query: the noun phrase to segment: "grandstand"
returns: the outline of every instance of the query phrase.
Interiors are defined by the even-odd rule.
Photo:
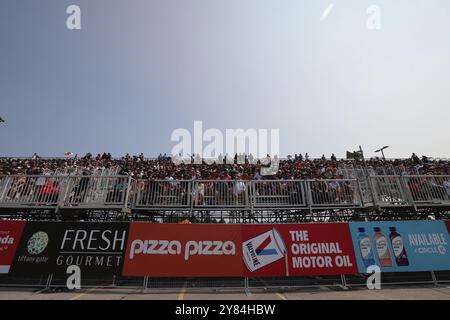
[[[450,202],[450,162],[446,160],[420,159],[414,155],[409,159],[384,160],[376,158],[363,161],[338,159],[305,159],[300,155],[281,160],[278,172],[271,176],[261,176],[260,171],[264,161],[250,161],[246,155],[240,163],[237,154],[232,161],[210,164],[200,164],[188,163],[175,165],[168,156],[162,155],[154,159],[127,155],[119,159],[113,159],[111,155],[106,153],[93,157],[90,153],[81,158],[40,158],[36,154],[31,158],[0,158],[0,214],[5,217],[66,220],[148,220],[158,222],[178,222],[187,219],[191,222],[250,223],[269,223],[396,219],[438,219],[449,216]]]
[[[243,290],[250,296],[250,290],[305,287],[334,287],[345,289],[364,286],[368,275],[359,257],[358,230],[382,227],[387,236],[389,229],[401,228],[404,239],[416,229],[446,237],[443,231],[450,216],[450,162],[446,160],[418,158],[386,160],[378,159],[357,160],[331,159],[305,159],[299,155],[280,160],[277,172],[271,176],[261,175],[261,169],[271,164],[267,159],[252,162],[249,157],[236,155],[233,160],[213,164],[189,162],[177,165],[166,155],[147,160],[142,154],[114,159],[110,154],[88,155],[80,158],[42,158],[36,155],[31,158],[0,158],[0,218],[7,233],[21,238],[14,228],[25,225],[16,257],[8,262],[6,274],[0,275],[0,287],[34,287],[57,290],[66,286],[66,267],[75,261],[82,261],[86,255],[97,257],[100,262],[106,256],[116,257],[102,249],[74,251],[74,246],[67,252],[54,245],[42,254],[50,261],[43,266],[24,263],[35,238],[43,233],[58,243],[65,243],[61,234],[84,235],[72,244],[82,242],[87,235],[107,230],[105,234],[121,232],[128,235],[128,244],[119,251],[124,263],[112,266],[100,264],[92,268],[84,266],[83,286],[110,288],[136,288],[162,290]],[[299,232],[297,228],[310,231],[315,237],[313,241],[336,241],[347,248],[348,266],[341,268],[304,270],[289,266],[287,257],[296,258],[292,247],[277,264],[284,272],[261,273],[243,266],[244,241],[251,241],[284,228],[290,232]],[[193,260],[180,260],[178,255],[164,257],[183,267],[173,270],[156,255],[133,259],[125,255],[125,249],[140,253],[141,249],[131,248],[150,234],[181,243],[194,234],[207,241],[213,238],[229,240],[238,250],[236,254],[218,256],[221,262],[213,255],[208,257],[213,265],[227,265],[231,271],[220,268],[205,269]],[[431,264],[417,255],[409,243],[407,254],[415,259],[409,267],[398,267],[398,261],[383,269],[383,284],[439,284],[449,282],[448,263],[445,256],[435,253],[439,263]],[[441,220],[437,221],[412,221],[411,225],[406,220]],[[205,225],[215,223],[213,229]],[[283,241],[290,241],[286,234]]]

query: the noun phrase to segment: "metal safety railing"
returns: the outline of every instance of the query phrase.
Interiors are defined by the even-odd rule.
[[[220,207],[225,208],[244,208],[249,206],[249,182],[240,180],[219,180],[213,181],[201,180],[193,181],[192,190],[192,205],[196,208],[216,208]]]
[[[56,207],[60,198],[63,189],[68,180],[64,177],[60,176],[48,176],[44,175],[38,176],[33,176],[3,176],[0,181],[0,206],[13,207],[35,206],[36,207]]]
[[[306,183],[309,196],[310,194],[310,199],[309,203],[314,207],[333,207],[348,206],[353,207],[360,206],[361,204],[360,192],[357,180],[333,180],[307,180]]]
[[[191,196],[191,185],[190,181],[182,181],[160,180],[153,181],[147,180],[136,180],[135,183],[134,195],[135,199],[133,204],[137,207],[143,208],[148,207],[158,207],[163,208],[167,207],[184,208],[189,208]]]
[[[417,205],[424,204],[435,204],[450,203],[450,177],[446,176],[422,176],[412,175],[410,176],[404,176],[405,183],[408,187],[409,192],[413,202]]]
[[[389,175],[385,176],[373,176],[369,177],[370,182],[374,192],[374,201],[378,206],[382,207],[405,206],[411,206],[412,204],[408,196],[408,191],[405,189],[400,176],[392,176]]]
[[[317,276],[261,277],[151,277],[126,277],[119,274],[95,276],[87,274],[83,277],[82,288],[102,290],[115,289],[132,289],[139,293],[165,293],[180,292],[193,293],[242,292],[250,296],[254,292],[265,292],[269,291],[290,292],[296,289],[336,288],[333,290],[347,290],[351,288],[360,288],[367,287],[368,278],[372,274],[342,274]],[[38,274],[32,275],[0,274],[0,288],[41,288],[35,293],[44,293],[59,292],[50,289],[67,289],[67,276],[55,274]],[[446,271],[425,271],[421,272],[383,272],[383,286],[387,288],[393,288],[398,285],[423,285],[439,287],[447,286],[450,282],[450,273]]]
[[[369,177],[371,185],[374,190],[375,203],[379,206],[391,207],[392,206],[410,206],[414,207],[429,206],[450,206],[450,176],[438,175],[440,176],[414,175],[407,176],[375,176]]]
[[[261,208],[306,207],[307,204],[306,199],[306,188],[305,181],[289,181],[269,180],[271,181],[263,180],[252,182],[251,187],[252,192],[251,197],[252,203],[255,208]]]
[[[387,175],[353,179],[281,180],[254,180],[250,181],[236,180],[135,180],[128,176],[94,176],[90,175],[62,176],[40,175],[42,176],[0,176],[0,208],[42,208],[87,209],[160,210],[206,210],[229,209],[244,210],[285,208],[302,209],[365,208],[410,207],[414,208],[430,206],[450,207],[450,176],[421,176],[417,175],[403,176]]]
[[[77,176],[73,177],[67,177],[68,182],[66,187],[64,196],[63,207],[88,207],[92,208],[113,207],[120,207],[124,206],[127,195],[131,187],[130,184],[131,179],[126,176],[105,177],[103,176]]]

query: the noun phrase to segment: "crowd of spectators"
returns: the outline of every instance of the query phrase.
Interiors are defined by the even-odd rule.
[[[30,158],[0,158],[0,175],[15,175],[68,174],[73,173],[86,175],[99,173],[109,170],[119,175],[129,175],[137,179],[162,180],[191,180],[195,179],[210,180],[232,180],[236,179],[245,180],[274,179],[325,179],[344,178],[342,168],[367,168],[380,174],[386,173],[386,168],[389,174],[404,173],[450,175],[450,160],[430,159],[424,156],[420,158],[414,154],[409,159],[391,159],[371,158],[364,161],[358,160],[337,159],[333,153],[329,158],[323,156],[318,159],[311,159],[307,153],[287,157],[278,161],[279,165],[274,175],[261,175],[261,168],[270,166],[274,161],[278,160],[275,156],[272,160],[269,155],[265,159],[256,160],[250,155],[236,155],[231,159],[219,158],[215,163],[207,162],[193,156],[190,160],[183,163],[176,163],[169,155],[160,155],[156,158],[148,159],[142,154],[132,156],[128,154],[118,159],[113,158],[110,153],[105,153],[94,156],[89,153],[82,157],[77,156],[62,158],[42,158],[35,154]]]

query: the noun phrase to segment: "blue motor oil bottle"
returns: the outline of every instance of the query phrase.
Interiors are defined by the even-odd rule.
[[[365,232],[365,228],[359,226],[358,230],[359,234],[358,235],[358,240],[361,256],[363,263],[366,268],[368,267],[376,264],[375,261],[373,249],[371,241],[369,237]]]

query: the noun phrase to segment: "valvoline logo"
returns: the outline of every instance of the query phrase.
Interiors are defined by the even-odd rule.
[[[255,250],[257,255],[277,255],[278,253],[276,249],[272,248],[268,248],[268,247],[272,242],[271,238],[269,235]]]
[[[253,272],[270,264],[286,257],[286,248],[282,238],[278,231],[274,228],[270,230],[243,242],[243,259],[249,271]]]

